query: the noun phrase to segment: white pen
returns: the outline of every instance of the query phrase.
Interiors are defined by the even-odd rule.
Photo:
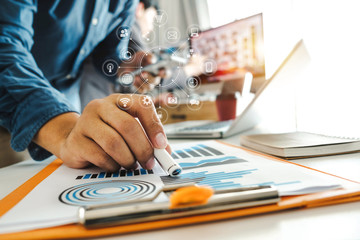
[[[154,150],[154,154],[157,160],[165,172],[166,171],[172,177],[179,175],[181,173],[182,169],[179,165],[171,156],[165,149],[159,149],[155,148]]]

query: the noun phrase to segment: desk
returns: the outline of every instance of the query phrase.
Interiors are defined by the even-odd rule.
[[[360,202],[342,204],[309,209],[294,210],[240,218],[223,221],[165,229],[113,237],[103,238],[104,239],[147,240],[152,239],[160,240],[209,239],[257,239],[262,240],[267,239],[360,239]],[[298,163],[360,182],[360,153],[335,156],[297,160],[293,160]],[[6,168],[0,169],[0,198],[2,198],[45,166],[41,163],[29,160]],[[239,140],[239,136],[237,135],[223,140],[233,144],[238,144]],[[179,143],[185,140],[171,140],[170,143]],[[51,162],[52,158],[45,161]]]

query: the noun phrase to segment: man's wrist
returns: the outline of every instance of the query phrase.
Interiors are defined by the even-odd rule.
[[[53,118],[43,125],[33,139],[33,143],[34,142],[45,149],[60,158],[60,151],[66,139],[74,127],[79,117],[79,114],[72,112],[67,112],[69,113],[64,113],[57,116]]]

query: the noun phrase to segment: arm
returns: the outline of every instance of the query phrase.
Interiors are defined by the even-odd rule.
[[[3,3],[0,8],[0,95],[0,125],[4,126],[11,134],[11,145],[14,150],[21,151],[29,147],[30,153],[34,159],[43,159],[51,155],[51,154],[40,148],[36,144],[31,143],[32,139],[37,132],[47,121],[60,114],[73,111],[70,105],[60,92],[53,88],[45,78],[42,72],[38,67],[30,51],[33,43],[33,30],[32,26],[34,13],[38,10],[35,2],[28,0],[20,1],[7,1]]]
[[[127,168],[131,168],[135,166],[136,160],[145,168],[152,168],[154,164],[153,148],[168,148],[167,141],[161,124],[157,116],[153,105],[141,105],[141,96],[136,95],[132,96],[113,95],[103,99],[93,101],[86,106],[81,116],[76,113],[65,113],[59,114],[49,120],[42,126],[33,139],[33,142],[41,146],[63,160],[66,165],[77,168],[85,167],[91,163],[109,171],[115,171],[121,166]],[[106,39],[100,49],[99,56],[106,56],[119,47],[113,48],[111,43],[115,43],[112,38],[117,36],[113,35]],[[131,99],[132,107],[124,111],[118,108],[119,100],[121,97],[127,97]],[[139,123],[135,118],[139,119],[141,126]],[[116,37],[116,44],[119,40]]]

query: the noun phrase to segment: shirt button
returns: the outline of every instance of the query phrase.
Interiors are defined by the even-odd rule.
[[[97,18],[93,18],[92,21],[92,25],[96,26],[98,23],[98,19]]]
[[[81,55],[85,54],[86,50],[85,52],[85,49],[81,49],[80,52]]]
[[[72,77],[71,73],[70,75],[69,73],[67,76],[66,74],[66,79],[71,79]]]

